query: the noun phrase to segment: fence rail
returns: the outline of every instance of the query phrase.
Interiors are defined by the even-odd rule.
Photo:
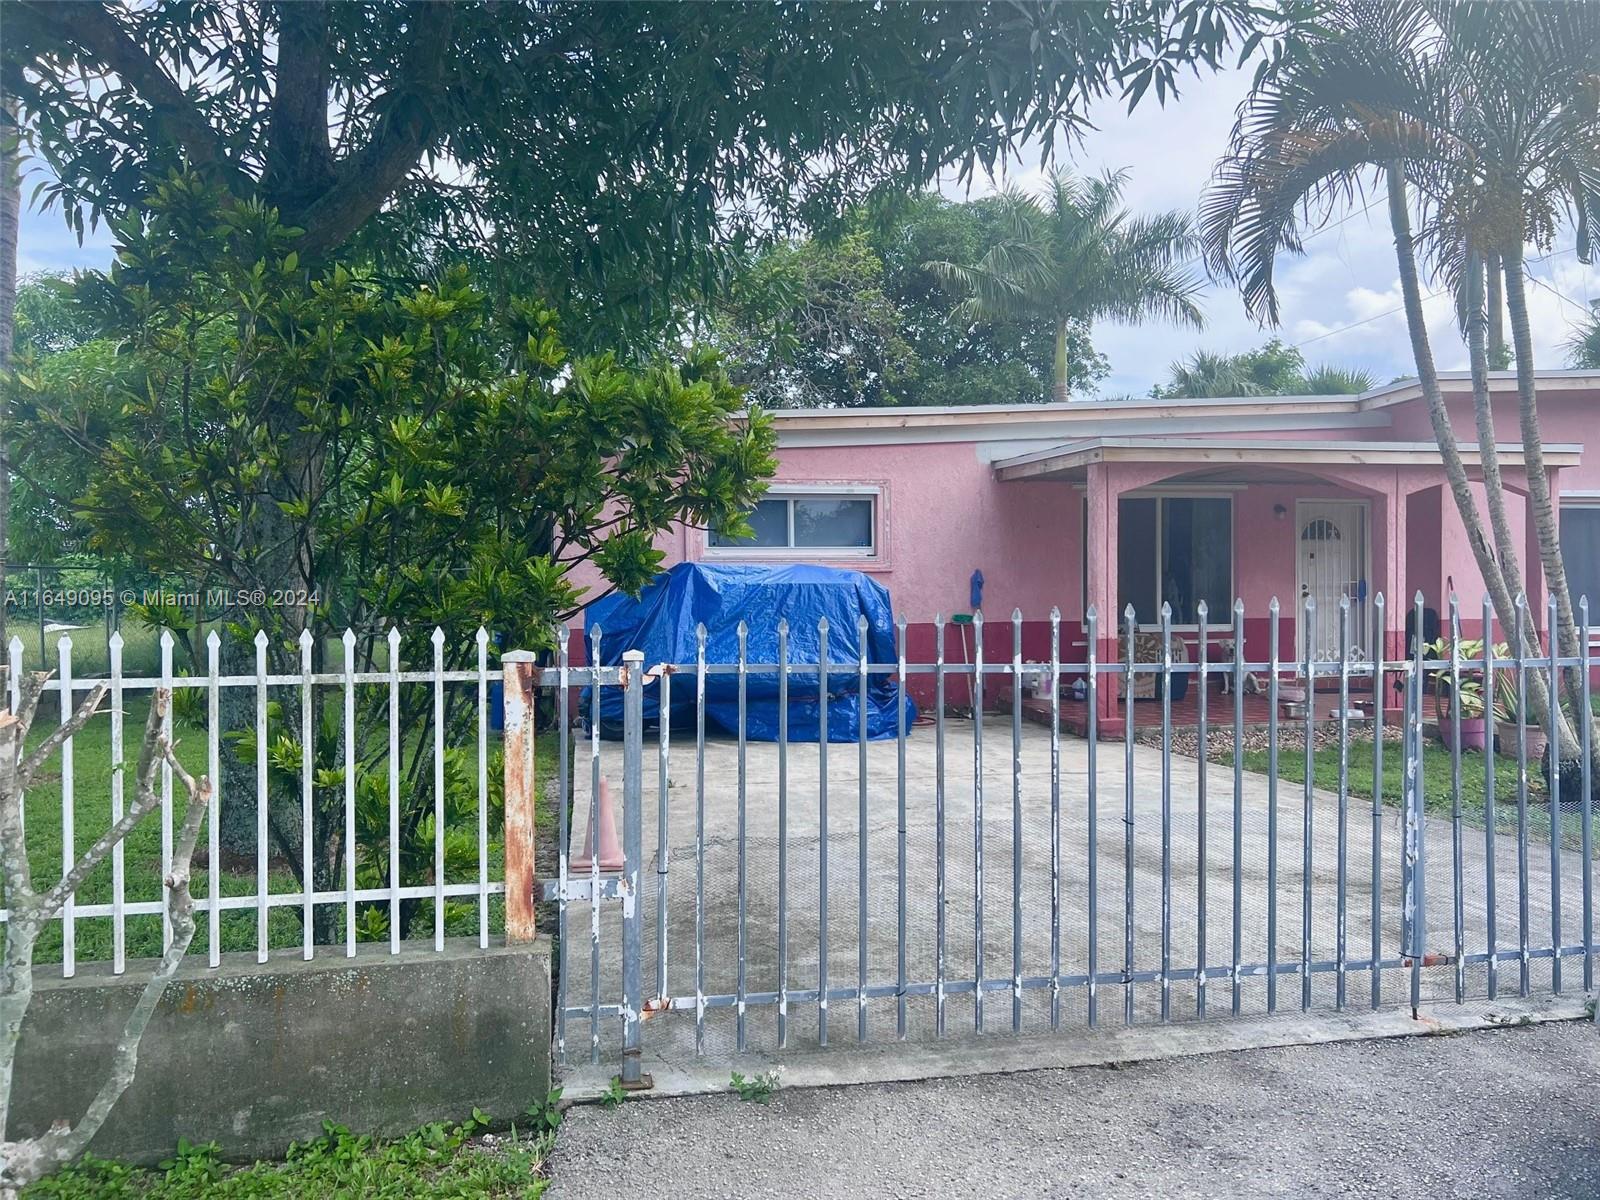
[[[359,909],[373,907],[387,919],[390,953],[402,949],[405,902],[432,902],[432,946],[443,949],[446,901],[475,901],[478,944],[489,945],[492,898],[506,893],[502,873],[492,860],[490,819],[491,687],[501,676],[489,666],[490,634],[480,627],[473,639],[474,667],[446,670],[445,633],[436,627],[430,636],[431,666],[423,670],[402,663],[402,634],[393,627],[384,640],[388,663],[381,669],[360,669],[357,635],[344,631],[338,670],[313,670],[318,640],[307,630],[298,641],[300,671],[270,671],[267,635],[256,636],[254,673],[223,673],[221,637],[208,635],[204,676],[184,676],[174,672],[174,635],[162,631],[158,675],[125,675],[118,631],[108,640],[109,672],[102,680],[76,677],[70,634],[57,644],[57,668],[45,691],[58,697],[61,724],[96,686],[109,686],[108,795],[82,796],[77,786],[75,741],[102,736],[93,724],[64,742],[60,751],[59,812],[48,812],[35,795],[24,816],[28,822],[59,820],[63,874],[81,849],[76,829],[86,805],[104,806],[110,824],[125,811],[125,770],[130,766],[124,717],[130,697],[158,689],[204,696],[204,765],[216,788],[205,836],[203,882],[197,870],[195,909],[204,915],[209,965],[219,965],[225,912],[255,912],[254,952],[263,963],[273,948],[268,916],[276,909],[299,911],[301,956],[357,952]],[[174,814],[172,769],[163,763],[159,780],[160,862],[146,899],[131,898],[126,839],[111,852],[109,898],[85,904],[73,896],[55,919],[61,930],[62,976],[75,975],[80,922],[109,921],[113,973],[126,969],[128,919],[161,915],[163,952],[172,938],[158,884],[172,869]],[[253,700],[254,889],[245,895],[225,894],[221,818],[231,796],[223,772],[226,697]],[[471,755],[472,877],[455,879],[447,869],[446,772],[450,753]],[[358,785],[376,774],[383,774],[387,827],[364,841],[358,834]],[[408,880],[401,861],[408,830],[432,815],[431,836],[418,852],[432,851],[421,881]],[[276,738],[293,738],[299,766],[297,787],[273,782],[272,755],[283,747]],[[15,712],[24,662],[23,642],[14,637],[9,648],[9,704]],[[298,843],[295,863],[272,854],[274,820],[289,824]],[[402,693],[409,687],[432,706],[412,727],[402,728]],[[336,834],[340,858],[316,887],[319,841]],[[338,945],[317,944],[318,913],[332,911],[343,930]],[[325,712],[334,714],[337,748],[319,761],[317,742]],[[403,748],[430,773],[401,780]],[[446,721],[446,699],[465,694],[466,718]],[[297,886],[285,889],[272,876],[283,865],[294,870]],[[338,788],[337,813],[319,813],[317,802]],[[364,859],[378,865],[378,882],[358,878]],[[173,714],[169,708],[164,733],[173,736]]]
[[[1560,696],[1570,672],[1578,711],[1591,709],[1588,605],[1577,656],[1542,647],[1523,601],[1504,623],[1512,647],[1463,658],[1460,604],[1448,602],[1449,658],[1431,658],[1416,638],[1404,656],[1386,657],[1382,595],[1366,605],[1374,657],[1357,657],[1349,601],[1341,603],[1337,649],[1283,656],[1273,619],[1266,657],[1246,657],[1243,604],[1232,608],[1233,653],[1209,658],[1207,613],[1200,612],[1196,662],[1181,661],[1169,610],[1162,611],[1155,659],[1136,653],[1146,633],[1126,611],[1116,660],[1102,660],[1098,614],[1086,614],[1087,662],[1062,661],[1061,616],[1051,612],[1049,662],[1025,662],[1021,612],[1002,628],[999,653],[976,614],[970,662],[948,661],[945,622],[936,621],[934,661],[908,662],[905,622],[897,624],[895,662],[830,659],[825,621],[811,662],[789,661],[790,627],[777,624],[774,661],[750,661],[742,624],[736,662],[706,662],[703,626],[695,661],[655,664],[633,652],[592,690],[584,745],[564,720],[557,739],[558,874],[539,893],[559,903],[558,1051],[565,1056],[576,1023],[594,1063],[615,1036],[625,1085],[640,1084],[644,1034],[664,1057],[829,1044],[831,1006],[850,1009],[856,1042],[870,1041],[874,1010],[892,1022],[892,1037],[948,1035],[958,1003],[975,1033],[990,1029],[996,1002],[1008,1008],[1009,1027],[1060,1026],[1069,999],[1085,1025],[1101,1024],[1109,994],[1126,1023],[1313,1007],[1498,997],[1510,966],[1520,995],[1568,988],[1563,963],[1580,959],[1583,988],[1594,988],[1591,720],[1574,720],[1583,753],[1536,784],[1529,688]],[[1504,753],[1462,754],[1462,703],[1445,718],[1448,762],[1437,762],[1423,699],[1431,692],[1463,697],[1475,675],[1488,698],[1508,679]],[[551,691],[564,714],[581,680],[563,641],[554,670],[526,669],[525,687]],[[724,740],[707,733],[707,681],[736,679],[737,724]],[[900,712],[892,738],[867,737],[867,692],[890,683]],[[647,690],[666,715],[677,687],[693,689],[693,720],[656,722],[654,755],[645,752]],[[603,864],[609,772],[621,771],[622,863]],[[819,741],[801,744],[787,736],[790,705],[821,696]],[[751,688],[778,709],[777,741],[762,746],[748,737]],[[1179,751],[1173,684],[1185,675],[1196,688],[1191,741]],[[930,730],[908,726],[904,697],[920,675],[934,692]],[[620,751],[601,737],[601,693],[615,687],[624,695]],[[829,746],[829,712],[849,691],[861,726]],[[1075,680],[1083,682],[1083,738],[1063,733],[1062,707]],[[949,712],[947,684],[958,678],[971,693],[970,716]],[[1042,729],[1025,722],[1026,689],[1043,682]],[[1385,799],[1386,758],[1401,769],[1398,804]],[[1119,737],[1101,736],[1108,704],[1124,716]],[[1370,797],[1352,797],[1353,775],[1371,766]],[[692,739],[694,759],[677,769],[673,744]],[[1153,676],[1153,702],[1122,698]],[[1463,802],[1465,782],[1475,773],[1484,799]],[[1147,702],[1159,711],[1143,732],[1135,712]],[[690,878],[677,886],[673,866],[687,855]],[[1370,716],[1352,709],[1359,692],[1371,692]],[[830,811],[842,788],[855,802]]]
[[[533,938],[535,900],[555,901],[559,954],[556,1049],[565,1057],[575,1029],[594,1063],[612,1046],[626,1084],[639,1084],[647,1031],[653,1054],[709,1055],[837,1041],[841,1004],[855,1039],[949,1036],[954,1031],[1205,1018],[1211,1014],[1444,1001],[1569,989],[1571,962],[1594,989],[1592,721],[1573,721],[1581,752],[1553,757],[1542,778],[1531,704],[1541,689],[1589,713],[1594,666],[1586,600],[1577,656],[1540,643],[1524,602],[1499,623],[1511,644],[1462,657],[1461,606],[1448,602],[1449,657],[1387,655],[1383,596],[1364,605],[1372,657],[1358,656],[1347,602],[1335,653],[1282,654],[1278,619],[1247,648],[1243,604],[1222,623],[1179,634],[1164,610],[1154,643],[1130,613],[1107,634],[1089,610],[1086,662],[1063,661],[1060,614],[1050,614],[1048,662],[1024,660],[1022,614],[997,627],[975,614],[963,661],[950,661],[947,622],[935,621],[932,661],[912,661],[902,620],[892,662],[874,662],[822,623],[804,655],[784,622],[754,658],[743,626],[734,662],[707,661],[704,629],[691,662],[574,666],[564,631],[552,665],[513,651],[492,671],[488,632],[447,656],[444,632],[410,643],[391,629],[381,665],[359,653],[353,632],[322,649],[309,633],[298,642],[298,671],[273,665],[265,635],[256,638],[254,672],[224,671],[220,637],[207,639],[205,675],[177,675],[171,634],[162,635],[157,674],[125,674],[118,635],[110,643],[107,792],[83,794],[72,739],[61,747],[59,813],[34,795],[27,820],[59,823],[64,872],[90,804],[112,821],[123,812],[129,702],[157,687],[200,696],[206,772],[220,780],[230,722],[252,726],[253,871],[227,873],[219,817],[241,794],[223,787],[208,821],[202,895],[209,963],[219,964],[225,915],[255,913],[252,947],[261,961],[286,938],[271,914],[297,912],[301,955],[354,955],[358,937],[441,948],[448,902],[467,903],[462,921],[488,946],[492,903],[504,904],[507,940]],[[81,930],[110,928],[112,971],[126,969],[129,920],[153,921],[163,908],[119,846],[105,891],[60,913],[62,974],[76,972]],[[1424,712],[1428,692],[1469,695],[1504,698],[1501,753],[1463,754],[1461,703],[1446,713],[1443,760]],[[534,812],[541,786],[556,810],[555,878],[537,879]],[[60,639],[54,693],[63,723],[95,682],[74,676],[71,636]],[[554,764],[534,764],[534,713],[540,696],[555,702]],[[707,727],[708,687],[732,686],[736,717],[726,737]],[[172,779],[161,773],[160,875],[170,871],[174,820]],[[886,687],[897,711],[888,737],[869,738],[867,696]],[[505,685],[504,777],[493,770],[493,684]],[[674,693],[690,696],[684,721],[658,720],[647,752],[646,696],[670,715]],[[496,861],[490,790],[504,778],[503,867]],[[813,704],[821,738],[791,739],[790,713]],[[777,713],[775,741],[751,736],[751,705]],[[621,830],[611,862],[609,780],[618,774]],[[269,850],[282,827],[317,834],[289,840],[295,862]],[[1232,630],[1232,653],[1211,657],[1207,633]],[[931,711],[914,725],[904,699],[916,689]],[[23,648],[11,642],[11,703],[15,706]],[[1197,694],[1180,718],[1173,693],[1184,678]],[[621,695],[619,730],[601,720],[603,702]],[[593,630],[587,662],[604,663],[602,631]],[[1082,717],[1081,737],[1062,727],[1066,705]],[[432,928],[406,922],[432,904]],[[1176,649],[1194,637],[1194,662]]]

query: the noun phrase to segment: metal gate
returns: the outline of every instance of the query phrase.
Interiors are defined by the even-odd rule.
[[[1048,661],[1026,662],[1021,613],[999,632],[974,615],[971,644],[946,659],[946,624],[936,621],[933,661],[908,662],[903,622],[896,664],[829,662],[823,622],[821,662],[788,662],[788,629],[779,624],[777,662],[706,662],[683,663],[572,667],[563,637],[555,665],[527,678],[556,701],[555,769],[545,797],[557,810],[555,874],[538,893],[557,909],[557,1061],[618,1062],[623,1086],[647,1086],[643,1055],[667,1064],[880,1040],[1312,1010],[1431,1004],[1571,990],[1565,961],[1577,958],[1583,990],[1594,988],[1590,721],[1575,722],[1582,754],[1547,785],[1531,706],[1570,680],[1575,709],[1591,705],[1587,603],[1579,658],[1546,653],[1522,601],[1504,626],[1511,649],[1463,640],[1457,601],[1448,603],[1449,655],[1385,659],[1384,597],[1367,603],[1368,638],[1353,636],[1351,601],[1340,601],[1335,656],[1280,659],[1278,605],[1268,607],[1267,657],[1247,661],[1243,603],[1224,622],[1176,632],[1166,609],[1153,636],[1126,611],[1115,662],[1101,658],[1097,614],[1085,618],[1086,662],[1063,661],[1062,619],[1051,612]],[[924,693],[926,718],[876,743],[857,730],[824,729],[820,742],[790,742],[786,724],[791,684],[835,696],[840,675],[863,697],[875,676]],[[779,733],[775,743],[746,737],[747,681],[777,677]],[[694,730],[645,729],[644,695],[655,688],[664,713],[677,687],[695,689]],[[706,681],[736,675],[738,732],[707,736]],[[1498,754],[1470,751],[1473,693],[1499,699]],[[608,687],[624,692],[622,730],[602,730],[599,698]],[[1154,679],[1153,698],[1125,702],[1121,677]]]

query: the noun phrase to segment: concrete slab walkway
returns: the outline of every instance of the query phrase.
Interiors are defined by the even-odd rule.
[[[893,994],[857,1001],[857,986],[894,989],[902,975],[911,985],[973,980],[982,959],[984,1036],[1050,1029],[1053,1003],[1047,987],[1013,994],[1012,980],[1049,977],[1054,943],[1063,975],[1121,971],[1129,953],[1134,973],[1207,967],[1206,1016],[1223,1018],[1233,1011],[1232,964],[1278,963],[1276,1007],[1299,1012],[1305,939],[1311,960],[1361,962],[1400,955],[1400,832],[1398,811],[1351,800],[1341,821],[1338,797],[1317,792],[1308,809],[1301,786],[1246,773],[1236,789],[1232,769],[1173,758],[1166,779],[1158,750],[1134,746],[1130,793],[1124,747],[1100,742],[1094,771],[1093,818],[1087,743],[1064,735],[1059,743],[1059,841],[1053,838],[1050,731],[1026,724],[1014,745],[1010,720],[988,718],[980,746],[971,721],[949,720],[942,762],[930,727],[918,727],[907,741],[903,773],[894,741],[827,746],[825,773],[817,744],[790,745],[781,783],[776,745],[750,742],[741,774],[736,742],[708,742],[700,785],[692,740],[672,739],[662,828],[658,745],[647,742],[644,788],[644,994],[672,996],[676,1008],[644,1022],[646,1068],[684,1071],[736,1061],[736,1007],[709,1008],[697,1036],[693,996],[739,990],[740,886],[744,887],[744,992],[778,992],[781,960],[790,992],[817,989],[827,899],[828,1050],[849,1053],[863,1027],[870,1042],[900,1040],[900,1005]],[[1517,841],[1506,832],[1506,813],[1496,833],[1463,822],[1461,915],[1469,954],[1488,945],[1486,886],[1493,854],[1499,947],[1550,946],[1552,898],[1559,896],[1565,944],[1581,942],[1581,862],[1572,852],[1557,856],[1555,879],[1547,841],[1530,843],[1521,890]],[[1193,979],[1097,985],[1098,1022],[1145,1024],[1196,1019],[1201,992]],[[1428,950],[1448,955],[1456,943],[1451,822],[1431,819],[1426,823]],[[819,1047],[823,1012],[814,998],[788,1004],[787,1049],[778,1048],[776,1004],[750,1004],[745,1013],[747,1054],[777,1060]],[[589,1063],[592,1033],[601,1078],[617,1070],[621,1022],[568,1017],[564,1041],[569,1077]],[[591,999],[589,909],[569,910],[567,1006]],[[600,1003],[620,1001],[620,905],[609,903],[600,912]],[[971,989],[944,999],[945,1037],[979,1037]],[[905,1039],[937,1038],[939,1006],[932,995],[905,1001]],[[1056,1016],[1062,1031],[1088,1026],[1089,987],[1064,987]],[[1264,971],[1239,978],[1238,1013],[1265,1015],[1269,984]],[[1383,970],[1380,1003],[1409,1010],[1409,970]],[[1449,965],[1424,968],[1424,1000],[1454,999],[1455,969]],[[1371,1008],[1372,973],[1357,966],[1344,973],[1347,1006]],[[1340,971],[1310,974],[1310,1007],[1336,1008]],[[575,847],[588,821],[589,766],[577,760]],[[621,800],[621,746],[602,742],[600,767]],[[1550,990],[1549,958],[1528,962],[1530,992]],[[945,857],[942,969],[938,894],[941,792]],[[779,952],[779,842],[784,853],[786,955]],[[1489,971],[1481,963],[1465,969],[1467,994],[1486,996]],[[1498,969],[1501,995],[1519,991],[1518,964]],[[1567,959],[1565,985],[1582,993],[1582,960]],[[666,887],[665,944],[658,939],[657,885]],[[822,885],[823,820],[827,825],[826,890]],[[902,779],[906,822],[902,856],[900,832]],[[739,871],[742,811],[745,872]],[[1091,871],[1097,919],[1090,923]]]
[[[1080,1196],[1106,1200],[1142,1200],[1146,1197],[1382,1197],[1587,1198],[1600,1194],[1600,1095],[1591,1084],[1600,1068],[1600,1029],[1581,1021],[1455,1035],[1225,1053],[1121,1066],[843,1088],[781,1090],[764,1106],[726,1095],[570,1109],[550,1163],[553,1199],[640,1192],[665,1199],[820,1194],[833,1197]]]

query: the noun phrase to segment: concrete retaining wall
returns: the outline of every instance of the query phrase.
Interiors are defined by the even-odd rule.
[[[195,1142],[218,1141],[227,1157],[239,1159],[279,1155],[291,1141],[314,1138],[328,1119],[362,1133],[401,1134],[429,1121],[462,1118],[475,1106],[504,1121],[549,1091],[552,986],[548,940],[531,945],[480,950],[474,941],[449,942],[443,954],[421,949],[390,957],[385,947],[362,947],[353,960],[330,947],[311,962],[279,955],[261,965],[252,956],[228,955],[217,970],[187,965],[170,984],[141,1044],[136,1078],[90,1147],[96,1155],[151,1163],[169,1154],[181,1136]],[[148,975],[148,963],[130,962],[125,976],[111,977],[108,964],[85,964],[74,979],[48,978],[49,968],[40,969],[17,1060],[13,1116],[14,1134],[36,1134],[59,1116],[76,1119],[105,1077],[109,1054]]]

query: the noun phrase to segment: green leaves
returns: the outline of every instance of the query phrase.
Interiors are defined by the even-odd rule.
[[[144,571],[229,599],[220,613],[230,648],[266,632],[270,672],[298,672],[301,622],[321,633],[352,629],[358,670],[387,661],[386,631],[401,627],[403,665],[432,664],[431,629],[443,628],[446,669],[475,668],[480,625],[518,648],[553,649],[557,630],[600,588],[638,592],[660,568],[656,539],[678,525],[731,521],[754,504],[774,468],[772,427],[707,351],[630,366],[610,354],[571,357],[549,308],[530,300],[491,305],[464,269],[444,270],[423,288],[346,266],[287,269],[294,252],[275,214],[231,201],[187,176],[174,176],[151,197],[149,222],[124,227],[115,271],[85,279],[78,292],[107,336],[127,349],[107,371],[31,372],[24,426],[16,440],[26,464],[82,483],[76,512],[91,542]],[[328,876],[338,868],[344,770],[335,705],[320,714],[312,748],[302,747],[295,698],[285,691],[270,708],[267,747],[276,837],[298,839],[302,755],[313,756],[315,869]],[[433,838],[431,783],[432,698],[424,686],[402,688],[402,872],[407,883],[429,878]],[[388,882],[387,742],[359,746],[355,777],[364,887]],[[449,758],[445,826],[447,861],[469,865],[476,850],[474,765]],[[447,745],[470,744],[471,706],[456,695],[446,707]],[[386,727],[386,696],[362,694],[360,728]],[[253,727],[224,732],[246,765],[257,753]],[[192,633],[179,640],[193,674],[206,669],[203,641]],[[318,672],[342,665],[343,647],[319,642],[313,651]],[[198,634],[200,614],[188,603],[162,614]],[[400,919],[414,921],[427,907],[408,903]]]
[[[1171,97],[1184,67],[1218,66],[1226,50],[1262,28],[1277,32],[1281,8],[1254,0],[1162,0],[1156,3],[625,5],[367,5],[329,9],[329,35],[294,78],[279,80],[281,29],[295,8],[224,0],[165,1],[67,16],[55,6],[10,4],[4,56],[25,114],[30,147],[50,168],[37,198],[75,226],[140,218],[148,180],[187,165],[236,199],[277,210],[300,259],[255,255],[289,273],[340,250],[394,272],[449,253],[480,263],[498,295],[532,279],[583,348],[670,344],[697,302],[720,293],[744,252],[806,230],[827,230],[855,205],[923,187],[948,168],[961,181],[995,171],[1021,142],[1058,146],[1086,127],[1086,107],[1109,95]],[[329,99],[290,121],[275,94],[323,79]],[[337,156],[330,159],[324,112],[338,111]],[[207,235],[229,236],[237,218],[223,214]],[[154,64],[148,75],[118,69],[126,57]],[[431,169],[447,151],[460,170]]]
[[[1139,218],[1121,207],[1124,173],[1110,172],[1101,177],[1080,179],[1059,171],[1050,173],[1040,197],[1009,189],[1000,199],[1001,225],[1006,234],[972,264],[936,260],[927,265],[939,282],[963,300],[955,315],[964,321],[1046,321],[1058,331],[1054,373],[1056,399],[1067,399],[1070,368],[1069,333],[1107,319],[1131,324],[1154,317],[1199,326],[1204,322],[1196,301],[1203,282],[1179,262],[1197,247],[1186,215],[1174,212]]]

